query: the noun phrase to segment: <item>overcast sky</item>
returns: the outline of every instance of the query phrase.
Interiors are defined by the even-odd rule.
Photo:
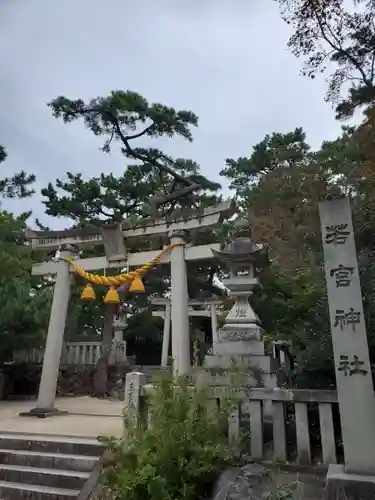
[[[113,89],[133,90],[142,94],[149,100],[184,109],[191,109],[200,117],[193,144],[177,140],[164,141],[161,146],[171,155],[192,158],[199,162],[205,175],[220,181],[219,174],[226,158],[248,155],[252,147],[268,133],[289,131],[297,126],[303,126],[312,147],[318,147],[322,140],[337,137],[341,125],[335,121],[333,110],[324,101],[325,86],[323,79],[312,82],[298,74],[302,64],[288,52],[286,46],[290,28],[282,22],[274,0],[0,0],[0,143],[7,147],[10,157],[1,165],[2,175],[22,169],[35,173],[37,177],[37,190],[69,171],[91,176],[105,172],[121,173],[125,163],[119,154],[106,155],[99,151],[100,143],[82,124],[66,125],[53,118],[46,103],[59,95],[86,99],[106,94]],[[39,196],[32,201],[12,203],[5,206],[18,212],[32,205],[35,215],[47,222]],[[49,221],[48,225],[62,228],[62,221]]]

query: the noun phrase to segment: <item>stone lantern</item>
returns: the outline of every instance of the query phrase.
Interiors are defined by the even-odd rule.
[[[261,387],[276,387],[277,383],[275,374],[276,368],[273,358],[265,354],[264,345],[262,338],[263,330],[258,317],[250,305],[249,298],[255,290],[261,287],[257,276],[259,271],[269,265],[268,248],[264,245],[254,243],[251,238],[250,229],[246,221],[241,221],[236,224],[233,240],[220,251],[213,251],[215,256],[229,270],[229,277],[221,281],[229,290],[235,301],[225,320],[225,324],[218,332],[217,342],[213,343],[213,354],[205,356],[205,367],[211,370],[216,369],[224,370],[232,366],[234,362],[249,367],[249,384]]]
[[[260,340],[262,331],[258,317],[254,312],[249,302],[249,298],[256,289],[260,287],[259,280],[257,274],[260,269],[269,265],[268,251],[267,247],[255,243],[251,240],[249,227],[246,222],[240,221],[237,225],[233,241],[229,244],[220,252],[214,251],[214,255],[226,266],[229,271],[229,278],[223,280],[223,284],[229,289],[231,296],[235,299],[235,303],[227,316],[224,327],[219,333],[219,342],[236,341]]]

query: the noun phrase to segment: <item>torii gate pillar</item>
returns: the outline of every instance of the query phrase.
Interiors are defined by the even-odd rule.
[[[177,246],[172,249],[170,257],[171,267],[171,305],[172,339],[172,351],[174,371],[179,375],[183,375],[189,372],[191,367],[190,362],[190,335],[188,305],[188,297],[187,276],[185,256],[185,246]],[[172,231],[170,235],[171,244],[184,242],[184,233],[181,231]]]
[[[61,355],[70,293],[70,278],[69,263],[61,259],[57,264],[57,272],[48,330],[38,395],[37,406],[28,412],[22,413],[19,416],[31,416],[43,418],[66,412],[62,412],[54,407]],[[70,258],[73,254],[74,249],[69,244],[61,248],[60,253],[61,257]]]

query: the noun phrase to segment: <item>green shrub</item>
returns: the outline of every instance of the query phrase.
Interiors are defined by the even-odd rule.
[[[227,440],[228,416],[238,402],[235,392],[230,392],[216,406],[212,396],[212,389],[201,384],[190,386],[184,377],[177,380],[169,376],[165,376],[154,383],[154,389],[147,402],[151,416],[148,427],[133,429],[125,419],[127,430],[123,439],[112,439],[108,444],[113,456],[113,460],[103,473],[103,483],[107,498],[119,500],[198,500],[207,498],[213,483],[222,470],[238,461],[240,440]]]

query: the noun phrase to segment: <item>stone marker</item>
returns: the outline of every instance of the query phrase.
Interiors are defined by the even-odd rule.
[[[126,374],[126,378],[125,385],[124,412],[128,422],[129,429],[137,427],[139,425],[142,415],[140,415],[141,411],[141,392],[142,388],[146,383],[146,378],[145,374],[138,372],[131,372]]]
[[[345,459],[345,466],[331,465],[327,477],[328,486],[336,488],[339,481],[354,482],[356,474],[369,475],[367,480],[375,486],[375,477],[369,476],[375,472],[375,402],[360,284],[350,204],[348,198],[340,198],[335,200],[321,203],[319,207],[324,255],[325,269],[336,377]]]

